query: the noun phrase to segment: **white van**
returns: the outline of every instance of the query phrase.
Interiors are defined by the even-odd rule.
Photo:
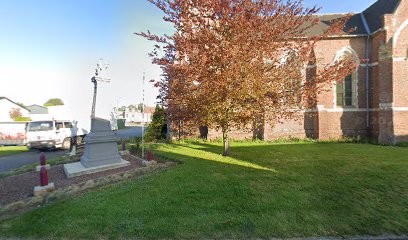
[[[75,140],[78,142],[82,141],[87,132],[86,130],[77,127],[77,122],[73,121],[63,120],[47,120],[43,121],[32,121],[27,124],[26,133],[26,146],[30,149],[53,149],[55,148],[70,149],[71,145],[71,140]]]

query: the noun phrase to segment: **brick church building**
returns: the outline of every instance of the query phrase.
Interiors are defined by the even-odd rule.
[[[307,137],[321,139],[348,137],[366,137],[377,139],[379,143],[388,144],[393,144],[403,141],[408,141],[408,0],[378,0],[364,11],[353,15],[346,24],[343,34],[332,36],[319,42],[315,50],[315,63],[308,66],[304,74],[306,78],[315,71],[334,61],[345,54],[350,55],[358,62],[359,66],[354,73],[344,79],[342,83],[334,83],[330,89],[319,94],[317,107],[303,112],[301,119],[285,121],[272,127],[266,126],[263,134],[265,140],[290,137],[303,138]],[[322,32],[332,20],[345,17],[345,14],[329,14],[327,15],[319,15],[320,23],[310,30],[312,34]],[[252,138],[252,132],[232,131],[231,138]],[[208,137],[212,138],[219,137],[221,133],[210,130]],[[355,29],[350,33],[348,29]]]

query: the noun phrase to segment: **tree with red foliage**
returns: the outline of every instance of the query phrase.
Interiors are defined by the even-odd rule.
[[[194,122],[199,126],[205,125],[223,131],[224,155],[229,155],[229,134],[232,129],[245,127],[261,118],[270,123],[289,118],[295,118],[300,111],[315,105],[317,93],[324,90],[329,84],[342,79],[355,68],[355,62],[350,58],[346,57],[321,69],[309,81],[303,81],[302,71],[310,60],[314,48],[317,42],[342,30],[347,18],[333,22],[324,33],[309,37],[306,32],[319,23],[316,15],[318,8],[304,8],[302,1],[264,0],[148,0],[164,12],[164,20],[173,24],[176,32],[172,35],[157,36],[149,31],[136,34],[157,43],[150,55],[155,63],[162,67],[164,79],[155,83],[160,89],[159,97],[167,108],[170,119]]]
[[[19,108],[13,108],[9,111],[9,115],[11,119],[15,120],[23,116],[22,115],[22,114]]]

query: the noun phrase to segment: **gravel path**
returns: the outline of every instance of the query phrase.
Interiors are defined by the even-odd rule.
[[[39,174],[38,172],[28,172],[30,173],[19,174],[21,175],[12,176],[0,179],[0,205],[5,205],[28,198],[33,196],[33,190],[35,186],[39,185],[40,181]],[[67,178],[64,173],[63,169],[63,165],[52,166],[48,172],[49,178],[49,182],[54,182],[56,189],[64,188],[70,185],[75,184],[81,183],[91,179],[96,179],[102,177],[107,176],[118,173],[123,172],[142,167],[139,160],[129,155],[125,156],[122,156],[123,159],[128,161],[132,164],[125,167],[114,169],[92,174],[79,176],[72,178]]]

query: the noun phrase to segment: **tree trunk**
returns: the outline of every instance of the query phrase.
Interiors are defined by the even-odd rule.
[[[200,134],[200,138],[205,139],[203,140],[207,140],[208,136],[208,127],[206,126],[200,126],[199,129]]]
[[[225,156],[228,156],[229,154],[229,140],[228,133],[227,131],[223,129],[222,131],[223,133],[223,137],[224,153],[221,155]]]
[[[181,120],[179,120],[178,123],[178,140],[180,143],[181,139],[181,130],[182,132],[181,127]]]
[[[171,126],[170,122],[168,118],[168,117],[167,115],[167,119],[166,121],[167,125],[166,138],[166,142],[170,143],[171,141]]]
[[[252,126],[253,136],[253,140],[264,140],[265,121],[263,114],[259,114],[256,118],[253,119]]]

